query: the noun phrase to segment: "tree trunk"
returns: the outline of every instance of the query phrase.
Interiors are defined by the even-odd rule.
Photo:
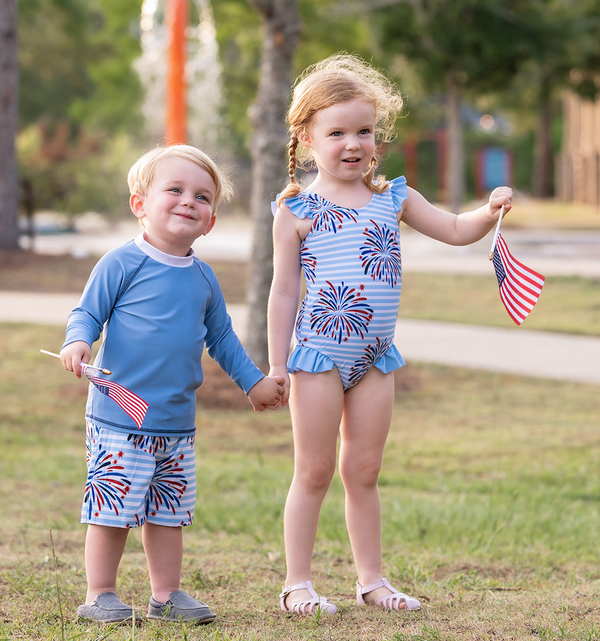
[[[553,194],[553,157],[551,139],[551,103],[548,92],[542,90],[542,96],[539,119],[536,134],[532,182],[532,192],[534,197],[541,198],[550,198]]]
[[[17,0],[0,0],[0,194],[0,250],[15,250],[19,249],[18,236],[18,183],[15,141],[18,125],[18,114],[17,110],[18,98],[17,28]]]
[[[464,199],[465,183],[464,149],[463,130],[460,113],[462,93],[460,85],[457,80],[455,72],[449,72],[447,79],[447,99],[446,114],[448,135],[447,136],[448,154],[446,168],[446,193],[450,210],[455,213],[459,213]]]
[[[249,354],[259,367],[266,368],[268,364],[267,333],[267,305],[273,270],[272,261],[273,248],[271,203],[282,187],[286,164],[285,156],[288,139],[285,122],[286,111],[292,78],[292,66],[300,29],[297,5],[297,0],[250,0],[263,19],[263,41],[260,79],[257,96],[249,112],[254,131],[251,143],[252,169],[251,210],[254,222],[254,234],[247,302],[249,309],[246,345]]]

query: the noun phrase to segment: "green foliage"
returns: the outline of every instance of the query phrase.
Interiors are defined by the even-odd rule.
[[[131,68],[131,61],[139,54],[140,48],[134,25],[140,10],[139,0],[19,0],[20,113],[22,127],[42,120],[50,123],[65,120],[91,128],[98,126],[127,130],[136,124],[140,87],[135,73]]]
[[[128,189],[126,181],[127,171],[138,155],[136,146],[126,134],[116,134],[103,141],[96,135],[87,135],[83,131],[75,140],[69,140],[65,123],[60,123],[49,140],[48,129],[33,125],[21,132],[17,141],[17,146],[22,175],[30,179],[33,189],[36,209],[53,209],[72,215],[93,211],[119,217],[128,211]]]
[[[125,179],[128,167],[125,162],[131,158],[130,148],[135,148],[143,127],[139,112],[141,86],[131,63],[140,51],[137,22],[140,9],[139,0],[21,0],[19,4],[20,119],[21,129],[17,143],[21,176],[30,180],[36,209],[54,209],[70,214],[94,211],[116,214],[123,211],[127,198]]]
[[[262,28],[259,16],[247,0],[219,0],[212,3],[223,70],[223,82],[227,101],[225,117],[236,153],[246,157],[248,153],[247,147],[251,132],[247,111],[255,97],[260,75],[261,39]],[[295,73],[300,74],[304,68],[340,50],[346,50],[359,53],[368,58],[372,55],[372,43],[370,26],[363,16],[339,10],[339,0],[299,0],[299,9],[303,26],[295,63]]]

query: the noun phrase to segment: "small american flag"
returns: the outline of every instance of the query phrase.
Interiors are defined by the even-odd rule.
[[[97,368],[81,363],[82,372],[93,384],[99,391],[115,401],[132,419],[140,429],[149,406],[148,403],[129,390],[115,382],[100,378],[95,375]]]
[[[518,325],[522,323],[532,310],[537,302],[545,281],[545,277],[519,262],[511,255],[501,234],[499,234],[492,259],[499,285],[501,299],[513,321]]]

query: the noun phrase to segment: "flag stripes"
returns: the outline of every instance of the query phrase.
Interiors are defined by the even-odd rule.
[[[95,376],[94,368],[89,367],[82,363],[81,368],[84,374],[100,392],[112,399],[130,416],[137,426],[140,429],[149,406],[148,403],[129,390],[117,383]]]
[[[493,257],[493,263],[498,281],[501,299],[509,315],[516,324],[520,325],[530,313],[537,302],[545,281],[544,276],[525,266],[512,256],[501,234],[499,233]]]

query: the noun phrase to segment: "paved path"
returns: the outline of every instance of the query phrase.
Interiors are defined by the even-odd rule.
[[[513,254],[523,263],[545,275],[572,275],[600,277],[600,231],[569,231],[520,229],[506,228],[501,231]],[[491,233],[482,240],[466,247],[455,247],[443,244],[403,227],[401,234],[403,265],[404,271],[487,274],[494,272],[488,257],[492,237]],[[35,246],[37,253],[87,255],[102,255],[112,248],[125,242],[140,233],[136,222],[125,222],[110,229],[93,227],[78,233],[41,235],[36,238]],[[252,249],[252,226],[249,218],[231,217],[222,217],[209,235],[198,240],[193,246],[197,254],[208,261],[225,259],[248,260]]]
[[[402,320],[397,323],[396,345],[407,360],[439,363],[495,371],[600,384],[600,338],[533,331],[521,328],[505,329],[429,321]],[[560,274],[600,277],[600,232],[575,232],[527,231],[507,229],[502,232],[512,251],[522,262],[546,275]],[[455,273],[494,273],[487,258],[490,238],[465,248],[447,246],[407,230],[402,237],[404,270]],[[14,292],[0,292],[0,321],[49,323],[64,326],[69,312],[77,303],[78,295],[64,294],[37,294]],[[77,234],[56,234],[37,237],[36,250],[41,253],[101,254],[138,234],[136,224],[123,224],[109,232],[97,229]],[[209,261],[217,259],[247,260],[251,250],[251,226],[246,219],[222,219],[211,234],[197,242],[194,247],[198,255]],[[229,309],[237,332],[243,337],[246,326],[246,308],[242,305],[230,305]]]
[[[401,319],[397,323],[396,336],[396,345],[406,360],[437,363],[532,376],[600,384],[600,338],[559,334],[527,330],[522,328],[508,329],[481,327],[442,322]],[[38,294],[7,292],[0,292],[0,320],[15,322],[27,322],[59,325],[64,327],[68,314],[77,305],[78,295],[64,294]],[[244,305],[228,305],[236,332],[243,339],[246,329],[247,311]],[[52,351],[56,346],[45,346]]]

